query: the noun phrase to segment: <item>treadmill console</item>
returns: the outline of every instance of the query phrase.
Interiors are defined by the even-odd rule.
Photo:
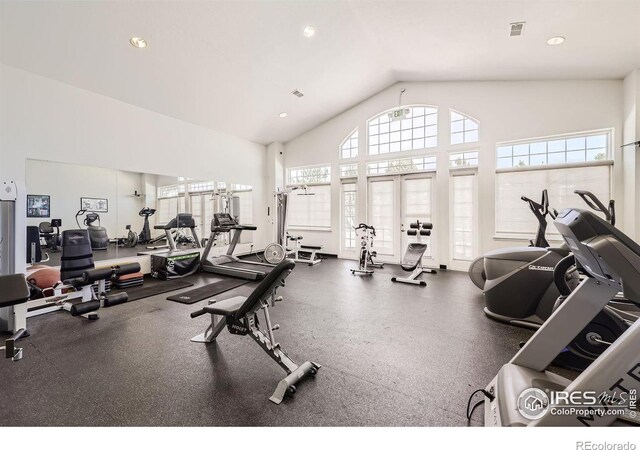
[[[237,220],[232,217],[229,213],[214,213],[214,226],[216,227],[227,228],[237,226],[238,224]]]

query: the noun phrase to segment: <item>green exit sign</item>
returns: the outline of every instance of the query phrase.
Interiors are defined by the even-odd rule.
[[[409,113],[411,111],[407,108],[399,108],[401,109],[394,110],[389,113],[389,117],[393,120],[400,120],[404,119]]]

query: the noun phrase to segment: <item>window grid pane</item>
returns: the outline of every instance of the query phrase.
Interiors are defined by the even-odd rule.
[[[513,145],[497,146],[498,168],[512,168],[532,166],[581,163],[595,161],[610,160],[609,139],[609,132],[592,135],[587,134],[559,139],[535,141]]]
[[[479,152],[475,151],[469,152],[450,153],[450,167],[472,167],[478,165],[479,157]]]
[[[341,145],[340,150],[340,158],[346,159],[347,158],[353,158],[358,156],[358,128],[354,132],[345,139]]]
[[[464,143],[477,142],[479,138],[479,126],[478,122],[468,117],[450,110],[450,141],[452,145],[460,144]]]
[[[358,174],[358,168],[357,164],[349,164],[345,165],[341,165],[340,168],[340,176],[341,178],[345,178],[356,177]]]
[[[292,168],[288,169],[288,184],[295,185],[299,184],[322,183],[327,183],[331,181],[331,166],[319,166],[315,167]]]
[[[431,107],[406,107],[406,112],[402,118],[394,120],[392,112],[386,112],[368,121],[368,155],[374,155],[402,151],[418,150],[437,146],[437,108]]]
[[[406,173],[413,172],[436,171],[436,156],[427,156],[425,157],[408,158],[382,161],[371,162],[367,164],[367,175],[379,175],[393,173]]]

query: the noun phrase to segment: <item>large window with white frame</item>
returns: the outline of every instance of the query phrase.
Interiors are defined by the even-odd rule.
[[[358,128],[354,129],[340,145],[340,158],[343,159],[354,158],[358,156]]]
[[[287,175],[288,185],[313,185],[304,191],[297,191],[289,197],[288,226],[293,228],[330,231],[331,227],[331,165],[320,165],[318,166],[295,167],[287,169]]]
[[[346,164],[340,165],[340,178],[354,178],[358,176],[358,165],[355,163],[351,164]]]
[[[471,261],[475,256],[476,240],[477,236],[476,199],[476,173],[456,173],[451,176],[451,229],[452,259],[460,261]]]
[[[322,185],[313,185],[305,192],[296,191],[289,197],[288,226],[292,228],[329,231],[331,230],[331,184],[324,184]]]
[[[346,251],[355,251],[357,244],[357,236],[354,228],[356,225],[356,220],[357,184],[354,182],[344,182],[342,185],[341,197],[342,211],[342,249]]]
[[[541,139],[499,144],[497,148],[497,168],[512,168],[536,166],[572,164],[597,161],[606,161],[611,159],[610,150],[611,130],[604,130],[577,134],[557,136]]]
[[[450,113],[450,142],[452,145],[477,142],[479,139],[479,125],[477,121],[461,113],[451,110]]]
[[[380,114],[368,121],[368,155],[374,155],[404,151],[432,148],[437,147],[437,134],[438,108],[430,106],[417,105],[400,108],[404,113],[397,116],[391,111],[387,111]]]
[[[538,223],[526,204],[521,200],[521,196],[526,196],[536,200],[540,198],[543,190],[548,189],[550,207],[559,211],[568,207],[583,206],[581,199],[573,192],[577,189],[587,190],[592,192],[605,203],[611,198],[611,177],[613,161],[611,159],[611,130],[556,136],[533,140],[498,144],[497,151],[498,167],[496,177],[496,237],[529,239],[536,231]],[[556,228],[550,226],[546,232],[552,237],[559,237]]]

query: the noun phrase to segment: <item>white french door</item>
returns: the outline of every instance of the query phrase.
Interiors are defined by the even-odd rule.
[[[400,262],[408,244],[418,240],[417,236],[408,236],[406,232],[412,222],[432,222],[434,178],[432,174],[416,174],[414,175],[401,175],[385,177],[370,177],[368,183],[368,223],[376,228],[377,235],[374,241],[374,248],[378,253],[380,260],[396,263]],[[436,241],[431,237],[422,236],[420,241],[428,245],[425,255],[425,259],[434,259],[436,254],[432,244]],[[433,235],[438,230],[432,230]]]

